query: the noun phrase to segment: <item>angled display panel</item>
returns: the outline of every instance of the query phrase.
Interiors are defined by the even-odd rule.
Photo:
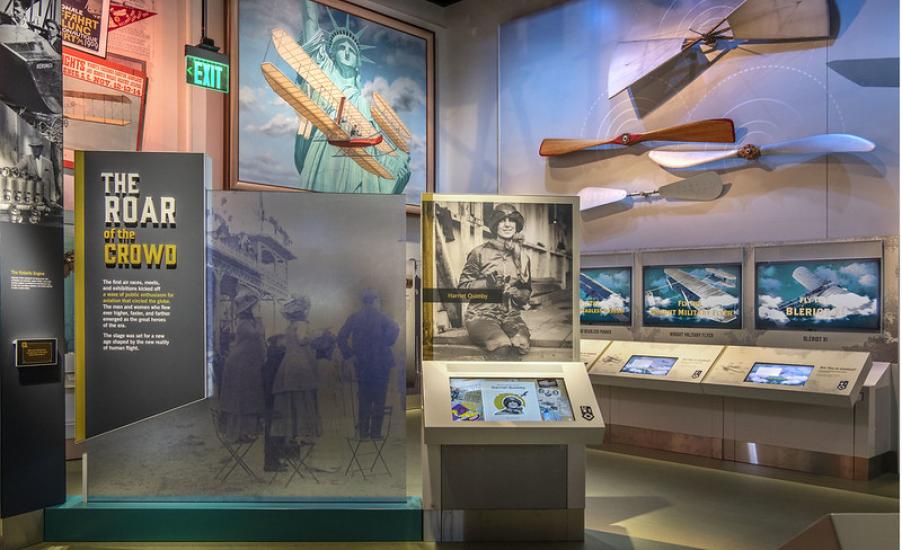
[[[589,371],[590,378],[594,384],[695,393],[701,393],[701,382],[725,347],[717,345],[680,344],[675,343],[615,341],[611,343],[600,357],[594,362]]]
[[[607,267],[605,268],[583,268],[580,272],[579,282],[580,286],[580,323],[584,325],[612,325],[631,326],[632,267]]]
[[[669,327],[738,329],[742,327],[741,289],[741,264],[690,264],[686,265],[648,266],[643,267],[643,325],[648,326]]]
[[[518,361],[579,360],[577,301],[578,246],[577,197],[541,196],[423,195],[422,243],[423,249],[423,360],[492,361]]]
[[[879,331],[881,326],[881,260],[877,258],[852,259],[758,262],[755,266],[755,325],[757,329],[792,330]]]
[[[450,382],[452,420],[465,422],[482,421],[494,422],[501,421],[515,422],[524,421],[566,421],[573,420],[573,414],[567,394],[564,379],[486,379],[452,378]]]
[[[88,441],[89,469],[88,489],[92,499],[129,497],[163,499],[307,499],[362,498],[400,500],[406,497],[404,382],[404,200],[402,196],[348,195],[277,192],[212,192],[208,199],[207,232],[207,316],[208,330],[207,399]]]

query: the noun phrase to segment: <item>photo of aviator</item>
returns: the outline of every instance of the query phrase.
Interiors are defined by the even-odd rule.
[[[573,360],[575,353],[573,341],[575,308],[574,258],[577,254],[573,223],[575,197],[517,197],[443,196],[424,198],[424,242],[428,241],[424,257],[424,333],[423,356],[425,360],[528,361]]]

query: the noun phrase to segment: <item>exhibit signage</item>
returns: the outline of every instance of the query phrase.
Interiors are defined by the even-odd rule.
[[[14,344],[16,351],[16,367],[55,366],[58,364],[57,357],[57,340],[54,338],[43,338],[39,339],[17,339]]]
[[[89,152],[76,152],[76,305],[77,440],[90,437],[203,398],[205,364],[204,273],[205,160],[202,154]]]
[[[229,93],[229,71],[228,56],[199,47],[185,46],[186,68],[186,82],[191,85],[225,93]]]

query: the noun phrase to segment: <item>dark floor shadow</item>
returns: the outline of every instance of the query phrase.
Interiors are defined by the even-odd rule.
[[[827,66],[841,76],[862,87],[899,87],[900,79],[900,60],[897,56],[888,58],[873,58],[837,60],[828,62]]]

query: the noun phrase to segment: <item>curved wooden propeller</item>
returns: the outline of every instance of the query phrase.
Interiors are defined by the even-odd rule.
[[[539,154],[546,157],[562,155],[602,145],[623,145],[627,146],[646,141],[705,142],[722,143],[731,143],[735,141],[735,133],[733,120],[724,118],[703,120],[670,127],[643,133],[625,133],[613,138],[605,140],[591,140],[548,138],[543,140],[540,146]]]

